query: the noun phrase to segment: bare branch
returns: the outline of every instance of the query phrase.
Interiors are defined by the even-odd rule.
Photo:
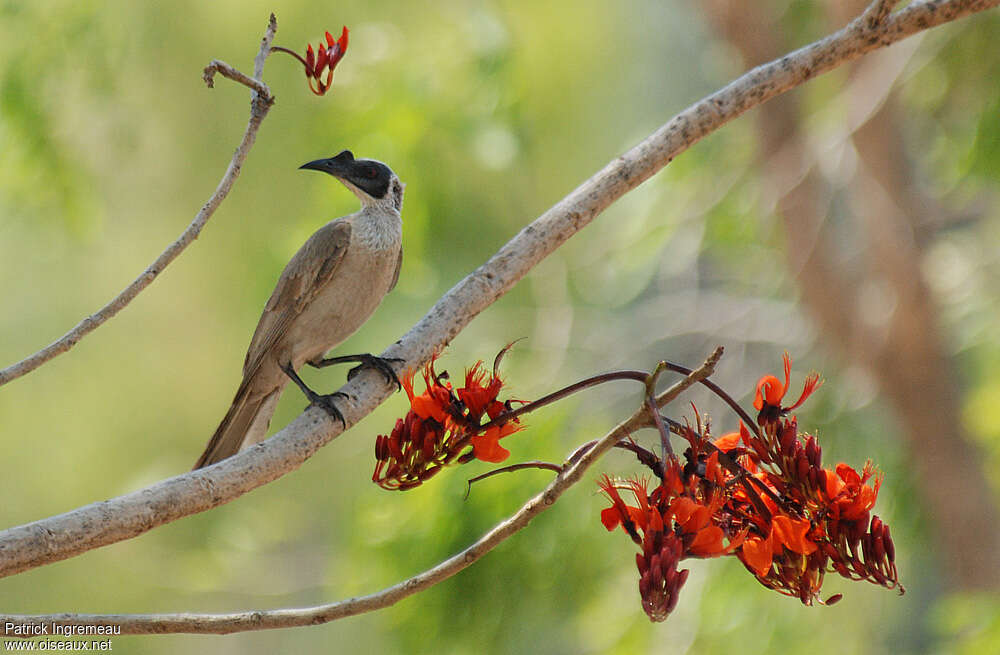
[[[258,80],[262,80],[264,64],[270,53],[274,37],[276,33],[277,27],[275,13],[270,13],[268,27],[263,38],[257,55],[254,61],[254,77]]]
[[[862,24],[869,29],[876,29],[888,16],[891,12],[894,6],[898,4],[899,0],[874,0],[864,11],[859,19]]]
[[[240,71],[232,67],[228,64],[220,60],[213,60],[205,68],[203,72],[203,79],[209,88],[214,88],[214,76],[217,72],[227,78],[242,84],[255,91],[257,95],[265,99],[270,105],[274,100],[267,85],[261,81],[249,77]]]
[[[48,615],[0,615],[0,623],[31,624],[48,624],[120,627],[122,634],[206,633],[215,634],[316,625],[385,608],[447,579],[470,566],[501,543],[527,526],[530,521],[554,504],[562,494],[579,481],[587,470],[601,457],[632,432],[649,422],[648,410],[644,402],[642,407],[596,442],[578,458],[576,452],[568,458],[555,478],[546,488],[528,501],[514,514],[499,524],[466,549],[426,571],[374,594],[312,607],[269,610],[258,610],[221,614],[179,614],[89,615],[67,613]],[[711,375],[724,350],[719,346],[700,367],[656,397],[657,406],[662,407],[674,400],[682,392]]]
[[[412,367],[428,360],[434,351],[450,341],[479,313],[499,298],[539,262],[621,196],[640,184],[693,144],[750,109],[833,68],[920,31],[999,5],[1000,0],[936,0],[914,3],[891,15],[876,29],[866,28],[859,19],[829,37],[753,70],[677,115],[663,127],[608,165],[516,235],[491,258],[442,297],[401,340],[387,349],[381,356],[404,358]],[[0,532],[0,578],[142,534],[160,525],[222,505],[297,468],[317,450],[342,432],[341,426],[320,409],[310,408],[270,439],[216,465],[167,479],[143,490]],[[341,389],[353,399],[341,406],[348,426],[355,424],[395,391],[379,375],[364,371]]]
[[[0,371],[0,386],[27,374],[57,356],[70,350],[81,340],[123,309],[141,292],[152,283],[173,260],[198,237],[204,226],[228,194],[239,175],[243,164],[255,140],[258,129],[274,101],[268,87],[258,79],[250,78],[222,61],[214,60],[204,69],[203,79],[209,87],[214,87],[213,76],[217,72],[228,78],[245,85],[254,91],[249,122],[241,141],[218,186],[181,235],[172,243],[127,287],[98,311],[82,320],[72,329],[56,341],[30,356]],[[269,51],[276,29],[276,18],[272,14],[255,63],[255,76],[261,78],[263,61]]]

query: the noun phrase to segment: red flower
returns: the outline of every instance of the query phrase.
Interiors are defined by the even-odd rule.
[[[331,85],[334,69],[347,52],[349,29],[344,25],[340,38],[335,40],[329,32],[325,32],[326,44],[325,48],[322,44],[317,46],[317,54],[314,55],[313,47],[308,44],[305,62],[306,66],[306,74],[311,90],[317,95],[324,95]],[[326,81],[322,80],[323,71],[327,72]]]
[[[844,463],[837,464],[836,472],[825,470],[825,491],[828,499],[835,505],[839,519],[856,520],[867,515],[868,511],[874,506],[882,481],[882,475],[876,472],[870,461],[865,464],[861,476],[851,467]],[[874,476],[873,486],[864,483]]]
[[[451,404],[452,390],[450,383],[441,383],[434,369],[435,355],[424,369],[423,374],[425,385],[425,392],[418,396],[413,393],[413,373],[406,374],[402,381],[402,385],[411,403],[411,410],[417,415],[424,419],[432,418],[443,426],[447,423]]]
[[[842,462],[833,471],[822,467],[822,450],[815,435],[800,434],[796,418],[783,416],[796,408],[820,385],[818,376],[811,373],[798,400],[790,406],[781,406],[789,389],[791,358],[784,354],[784,382],[771,375],[759,380],[754,405],[759,411],[757,426],[741,421],[739,430],[713,439],[708,424],[698,420],[695,428],[675,422],[670,426],[690,444],[681,457],[671,452],[664,460],[630,440],[628,447],[642,464],[656,473],[661,483],[651,493],[637,480],[618,486],[605,477],[600,486],[613,504],[601,512],[601,521],[609,531],[621,526],[643,550],[637,557],[643,606],[653,620],[662,620],[676,600],[679,561],[685,558],[735,555],[762,585],[811,605],[818,602],[825,573],[834,571],[851,580],[865,580],[902,592],[894,560],[895,551],[888,526],[871,514],[882,479],[869,461],[860,473]],[[619,491],[631,491],[637,506],[626,505]],[[825,604],[838,602],[840,594],[828,598]]]
[[[633,479],[623,483],[613,481],[607,474],[597,482],[612,504],[601,512],[601,522],[609,532],[620,526],[643,551],[635,556],[640,575],[639,585],[643,608],[653,621],[663,621],[676,605],[679,591],[687,577],[687,571],[676,569],[680,560],[689,557],[707,558],[731,554],[743,543],[747,530],[733,533],[715,523],[723,516],[721,512],[725,499],[723,494],[714,493],[704,497],[694,475],[690,485],[683,482],[681,469],[676,459],[670,459],[659,486],[649,493],[646,479]],[[620,495],[621,488],[630,491],[637,505],[628,505]]]
[[[471,369],[467,370],[465,377],[465,386],[457,391],[458,398],[464,403],[471,413],[480,416],[485,412],[495,400],[503,384],[501,379],[495,374],[484,384],[487,374],[482,368],[483,362],[479,361]]]
[[[494,463],[503,462],[511,453],[499,445],[499,440],[522,429],[522,425],[516,418],[483,428],[485,419],[491,422],[510,409],[510,400],[501,402],[498,398],[503,386],[495,365],[493,373],[488,379],[480,361],[466,372],[465,387],[454,390],[445,372],[438,374],[435,369],[436,356],[422,369],[425,391],[416,395],[413,384],[414,372],[406,375],[400,380],[410,402],[410,409],[404,419],[399,419],[389,436],[381,435],[376,438],[376,468],[372,480],[384,488],[405,490],[417,486],[454,461],[464,463],[473,459]]]
[[[636,521],[641,513],[638,507],[627,506],[618,491],[617,485],[609,476],[605,475],[598,482],[599,486],[612,502],[612,506],[601,511],[601,522],[608,531],[612,531],[620,525],[636,542],[641,544],[641,539],[636,530]],[[643,515],[640,520],[646,520]]]
[[[800,406],[821,384],[818,374],[812,373],[807,377],[800,398],[793,404],[786,407],[780,405],[789,388],[792,359],[786,351],[783,356],[784,368],[784,384],[772,375],[765,375],[758,380],[753,406],[759,411],[758,423],[762,425],[766,422],[775,420],[780,416],[786,414]]]
[[[314,52],[312,44],[307,44],[307,50],[304,58],[294,51],[278,46],[272,46],[272,50],[292,55],[303,64],[310,89],[317,95],[324,95],[331,86],[334,69],[347,52],[349,31],[345,25],[340,36],[337,40],[327,31],[325,35],[326,44],[320,43]],[[326,79],[322,79],[325,71]]]

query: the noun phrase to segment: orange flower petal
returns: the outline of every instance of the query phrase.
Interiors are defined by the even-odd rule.
[[[719,452],[717,451],[711,454],[706,461],[705,478],[710,481],[718,485],[724,485],[726,476],[722,468],[719,464]]]
[[[765,404],[773,406],[779,406],[785,392],[784,388],[776,377],[772,375],[767,375],[760,378],[757,384],[753,405],[755,409],[760,410],[764,408]]]
[[[839,495],[847,486],[837,473],[828,469],[824,469],[825,485],[826,496],[831,500],[836,499]]]
[[[473,436],[471,440],[474,455],[478,460],[494,463],[498,463],[502,462],[509,456],[510,452],[499,445],[499,430],[495,428],[488,428],[484,434]]]
[[[817,550],[817,545],[808,539],[807,535],[811,527],[810,522],[806,519],[794,519],[785,515],[779,515],[774,517],[772,524],[772,533],[779,542],[794,552],[805,555],[809,555]]]
[[[424,419],[432,418],[440,423],[444,423],[448,415],[435,399],[425,392],[424,394],[415,397],[411,399],[411,409],[419,416]]]
[[[727,452],[740,446],[741,436],[739,432],[730,432],[714,440],[713,443],[718,449],[724,452]]]
[[[710,526],[698,531],[688,550],[692,554],[700,556],[718,556],[724,552],[723,540],[724,534],[722,529],[717,526]]]
[[[670,506],[670,510],[678,524],[684,526],[699,507],[698,503],[687,497],[679,497],[672,502]]]
[[[854,469],[845,463],[842,462],[837,465],[836,470],[838,476],[849,486],[861,484],[861,477]]]
[[[764,539],[758,536],[749,537],[743,542],[741,550],[744,562],[754,573],[760,577],[765,577],[770,570],[773,561],[771,549],[770,539]]]

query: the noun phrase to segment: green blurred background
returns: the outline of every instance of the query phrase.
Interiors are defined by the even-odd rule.
[[[277,44],[297,49],[346,23],[352,43],[326,98],[309,94],[299,64],[281,54],[268,61],[264,76],[278,98],[232,193],[195,244],[130,307],[67,354],[0,390],[0,525],[17,525],[140,488],[191,466],[229,404],[258,314],[286,260],[327,219],[356,210],[356,198],[330,180],[295,170],[298,164],[345,149],[386,161],[408,185],[403,215],[406,256],[400,282],[368,325],[339,351],[378,351],[399,337],[447,290],[535,216],[684,107],[748,69],[840,27],[858,6],[818,1],[434,2],[2,2],[0,19],[0,365],[10,364],[50,342],[116,294],[179,234],[218,182],[247,122],[248,92],[225,79],[206,90],[200,69],[214,57],[249,72],[270,10],[279,17]],[[742,118],[699,144],[595,221],[456,337],[440,364],[453,373],[523,336],[503,369],[514,395],[531,399],[595,371],[650,367],[662,357],[694,366],[718,343],[728,349],[716,379],[746,403],[759,375],[779,371],[784,348],[795,357],[794,386],[814,367],[828,382],[799,414],[801,425],[819,433],[828,465],[874,459],[887,473],[876,511],[892,525],[906,596],[829,576],[827,592],[846,594],[838,606],[809,608],[763,589],[734,560],[694,562],[679,607],[665,624],[650,624],[640,608],[631,542],[601,527],[593,474],[522,532],[457,577],[387,610],[322,626],[233,636],[116,637],[115,652],[716,653],[991,653],[1000,651],[997,492],[999,378],[1000,172],[1000,16],[993,12],[935,30],[835,72]],[[467,545],[547,483],[550,473],[529,471],[483,481],[464,502],[465,479],[487,468],[473,463],[405,495],[371,485],[372,440],[407,409],[399,395],[292,474],[214,511],[167,525],[136,539],[0,581],[3,612],[209,612],[310,605],[373,592],[427,568]],[[635,389],[625,385],[591,392],[529,417],[529,429],[507,441],[515,460],[560,459],[635,407]],[[700,391],[690,396],[722,432],[736,426],[732,415]],[[272,426],[284,426],[306,403],[294,390],[284,396]],[[629,457],[612,453],[600,468],[622,475],[637,471]],[[307,374],[320,389],[340,386],[342,370]]]

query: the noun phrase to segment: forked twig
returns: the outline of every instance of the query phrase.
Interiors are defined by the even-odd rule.
[[[173,242],[127,287],[99,310],[79,322],[76,326],[53,343],[24,359],[0,370],[0,386],[26,375],[57,356],[70,350],[81,340],[123,309],[158,277],[199,235],[205,225],[228,194],[236,180],[254,142],[261,123],[275,100],[267,86],[258,79],[262,76],[263,63],[276,31],[276,19],[272,13],[255,65],[255,79],[249,77],[221,61],[213,60],[205,69],[203,78],[209,87],[213,87],[213,75],[217,72],[232,80],[247,86],[254,92],[250,118],[245,132],[218,186],[181,235]]]

